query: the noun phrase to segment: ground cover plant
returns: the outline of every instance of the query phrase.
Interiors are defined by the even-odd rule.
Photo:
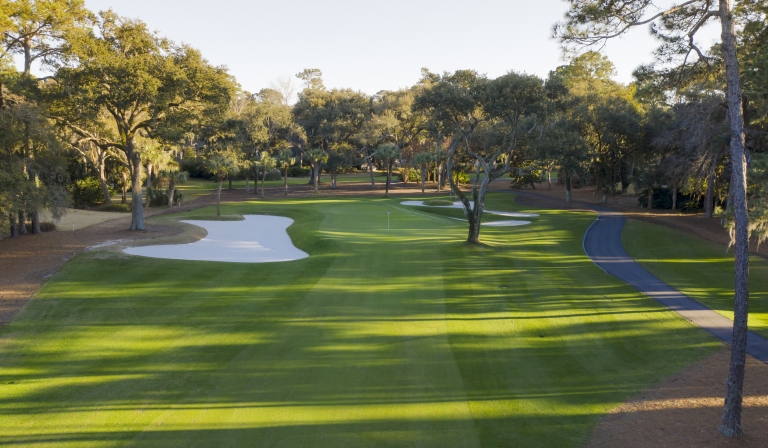
[[[724,247],[662,226],[629,219],[622,237],[627,252],[648,270],[665,282],[728,318],[733,319],[734,275],[733,251],[726,252]],[[758,257],[750,257],[749,328],[768,337],[768,261]]]
[[[223,215],[269,213],[295,219],[288,231],[296,245],[311,257],[287,263],[247,264],[158,260],[105,251],[84,252],[73,259],[45,286],[11,324],[0,329],[0,444],[19,446],[374,446],[583,446],[599,416],[638,392],[721,347],[713,338],[597,268],[582,252],[581,237],[595,217],[589,213],[546,210],[527,227],[483,229],[483,246],[466,245],[466,223],[441,216],[447,209],[400,206],[400,199],[354,197],[293,199],[224,205]],[[489,194],[488,209],[517,211],[510,193]],[[215,212],[210,208],[177,215],[179,219]],[[391,230],[387,230],[386,211],[391,212]]]

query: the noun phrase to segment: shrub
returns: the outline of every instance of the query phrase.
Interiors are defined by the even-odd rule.
[[[413,182],[421,182],[421,174],[420,170],[415,169],[411,168],[405,168],[400,171],[399,178],[400,181]]]
[[[275,168],[266,173],[265,180],[268,181],[282,180],[282,174],[279,169]]]
[[[184,158],[186,159],[181,160],[179,164],[182,171],[186,171],[191,178],[210,179],[214,177],[206,167],[203,159],[199,158],[192,158],[188,159]]]
[[[168,195],[167,190],[153,189],[150,193],[150,205],[155,207],[168,205]],[[174,192],[173,205],[177,205],[183,198],[183,194],[177,188]]]
[[[41,222],[40,224],[40,228],[41,232],[48,232],[53,231],[57,228],[55,224],[51,222]],[[25,226],[28,233],[32,233],[32,224],[28,222]]]
[[[308,175],[309,173],[309,168],[306,168],[298,166],[293,166],[288,169],[288,177],[303,177]]]
[[[115,203],[111,204],[105,204],[98,207],[98,211],[111,212],[131,212],[131,204]]]
[[[80,208],[93,206],[99,203],[103,200],[103,194],[100,182],[96,177],[89,177],[84,179],[78,180],[68,186],[68,189],[72,197],[73,205]]]

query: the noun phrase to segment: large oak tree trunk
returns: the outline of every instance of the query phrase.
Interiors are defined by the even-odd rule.
[[[131,175],[132,180],[131,184],[132,190],[132,220],[130,230],[144,230],[144,222],[142,202],[143,201],[142,194],[141,174],[142,168],[141,157],[139,153],[133,150],[133,143],[129,141],[128,159],[132,166]]]
[[[740,437],[743,433],[741,422],[746,353],[748,315],[748,272],[749,264],[748,241],[748,214],[746,192],[747,188],[746,173],[747,169],[744,145],[744,123],[738,61],[736,52],[730,0],[719,0],[720,9],[722,52],[726,68],[727,96],[731,133],[730,144],[732,168],[731,187],[733,199],[734,220],[735,276],[734,316],[732,349],[722,423],[718,429],[725,437]]]
[[[111,204],[112,202],[111,197],[107,183],[105,171],[105,161],[102,157],[99,160],[99,179],[101,186],[105,204]]]
[[[40,211],[36,210],[31,213],[32,234],[40,234],[42,233],[40,223],[39,212]]]
[[[565,184],[566,202],[571,202],[572,200],[572,187],[571,183],[572,183],[571,175],[567,172],[565,174]]]
[[[369,157],[368,163],[369,171],[370,172],[371,184],[372,189],[375,189],[375,182],[373,165],[372,161]]]

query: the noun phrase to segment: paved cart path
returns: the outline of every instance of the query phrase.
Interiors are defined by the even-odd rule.
[[[598,206],[590,206],[598,212],[598,218],[586,232],[583,243],[586,254],[604,271],[622,280],[727,343],[731,344],[733,323],[734,322],[663,282],[648,271],[627,254],[623,246],[621,237],[626,218],[622,213]],[[768,363],[768,339],[750,331],[748,335],[747,353],[763,362]]]

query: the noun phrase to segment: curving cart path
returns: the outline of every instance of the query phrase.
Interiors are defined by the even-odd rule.
[[[598,218],[586,232],[583,242],[584,250],[594,263],[608,273],[622,280],[723,341],[730,344],[732,340],[732,321],[668,285],[653,275],[628,255],[623,246],[621,237],[626,218],[622,213],[598,206],[590,206],[598,212]],[[768,339],[750,331],[748,335],[747,353],[760,361],[768,363]]]

